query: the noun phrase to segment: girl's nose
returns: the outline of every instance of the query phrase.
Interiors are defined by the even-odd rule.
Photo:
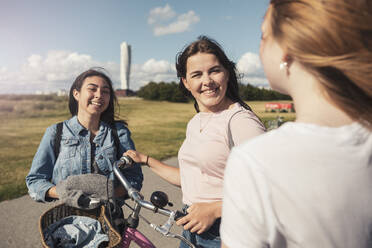
[[[103,94],[101,90],[99,89],[97,89],[94,96],[97,98],[100,98]]]
[[[211,77],[207,74],[205,76],[204,74],[202,78],[202,82],[204,85],[208,85],[212,83],[213,81]]]

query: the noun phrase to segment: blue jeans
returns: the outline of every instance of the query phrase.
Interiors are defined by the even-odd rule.
[[[210,228],[206,231],[199,235],[196,233],[192,233],[188,230],[184,230],[182,234],[183,236],[184,237],[192,243],[198,248],[220,248],[221,246],[221,242],[219,230],[220,226],[221,219],[219,217]],[[189,246],[183,242],[181,240],[179,248],[189,248]],[[185,206],[183,209],[184,213],[186,213],[186,208],[187,210],[188,206]]]

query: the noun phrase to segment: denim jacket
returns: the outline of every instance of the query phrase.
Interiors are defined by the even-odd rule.
[[[32,163],[29,173],[26,177],[26,182],[30,197],[36,201],[46,202],[52,200],[45,196],[47,191],[54,186],[71,175],[75,175],[91,173],[92,150],[90,143],[90,132],[81,125],[78,120],[76,115],[70,119],[63,122],[62,135],[60,145],[60,151],[56,161],[54,153],[54,147],[56,131],[56,124],[48,127],[41,141]],[[101,173],[107,176],[111,179],[114,179],[112,168],[112,163],[117,160],[117,154],[121,154],[130,149],[135,149],[134,144],[131,138],[129,129],[122,123],[116,123],[116,127],[120,142],[119,152],[115,146],[112,130],[109,125],[101,121],[98,132],[93,141],[94,148],[93,151],[95,160]],[[143,176],[140,165],[135,164],[133,168],[125,170],[124,174],[133,187],[140,190],[142,186]],[[117,179],[113,183],[118,184]]]

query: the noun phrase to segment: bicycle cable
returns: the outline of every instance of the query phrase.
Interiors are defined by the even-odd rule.
[[[140,214],[137,215],[142,219],[149,225],[153,224],[144,217]],[[123,204],[125,205],[133,211],[135,211],[134,208],[133,208],[129,205],[126,203]]]

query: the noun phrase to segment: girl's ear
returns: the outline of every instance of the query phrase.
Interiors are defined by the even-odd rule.
[[[79,99],[80,92],[75,89],[73,91],[73,96],[78,103]]]
[[[289,55],[285,53],[283,56],[281,61],[286,62],[288,65],[289,66],[293,61],[292,57]]]
[[[184,85],[186,89],[190,91],[190,87],[186,79],[186,78],[183,77],[181,78]]]
[[[293,58],[288,52],[288,49],[285,45],[284,47],[280,46],[280,47],[282,51],[282,56],[281,60],[282,62],[286,62],[288,66],[289,68],[293,62],[294,59]]]

